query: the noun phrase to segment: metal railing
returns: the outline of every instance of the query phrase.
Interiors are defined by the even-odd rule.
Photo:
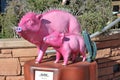
[[[116,24],[120,22],[120,18],[117,18],[117,19],[109,24],[100,31],[98,31],[90,35],[90,39],[91,38],[95,37],[101,34],[106,31],[112,27]]]

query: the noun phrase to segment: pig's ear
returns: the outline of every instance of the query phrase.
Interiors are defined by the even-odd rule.
[[[43,16],[41,14],[37,14],[36,17],[38,19],[39,19]]]
[[[27,20],[27,24],[32,25],[34,23],[33,20],[32,20],[28,18]]]
[[[64,33],[60,33],[60,35],[59,35],[61,39],[63,39],[65,35]]]

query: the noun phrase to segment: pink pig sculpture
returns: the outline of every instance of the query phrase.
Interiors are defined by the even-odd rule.
[[[44,42],[47,44],[48,44],[54,48],[57,52],[56,54],[56,58],[55,63],[57,63],[60,59],[62,54],[64,61],[63,65],[67,65],[69,56],[72,55],[72,60],[74,61],[77,57],[78,53],[81,53],[83,57],[83,60],[81,61],[85,61],[86,59],[85,51],[86,51],[84,40],[82,36],[77,34],[64,35],[64,33],[60,33],[55,31],[56,32],[54,32],[51,34],[43,38]]]
[[[52,33],[54,31],[62,32],[66,33],[70,33],[79,34],[81,33],[81,28],[79,23],[77,19],[71,14],[65,11],[59,10],[50,10],[41,14],[37,14],[33,12],[29,12],[27,13],[23,16],[18,24],[18,27],[16,28],[16,32],[22,37],[32,43],[35,44],[38,49],[38,55],[36,61],[36,63],[42,62],[41,61],[46,50],[48,46],[48,45],[43,42],[43,38],[48,35]]]

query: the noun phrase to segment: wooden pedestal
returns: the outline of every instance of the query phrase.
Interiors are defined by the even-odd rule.
[[[62,63],[59,63],[55,64],[54,61],[49,61],[43,62],[39,64],[35,64],[35,60],[31,60],[31,61],[26,62],[24,66],[24,68],[25,80],[97,80],[97,63],[95,61],[91,63],[85,62],[77,62],[73,64],[70,64],[66,66],[63,66]]]

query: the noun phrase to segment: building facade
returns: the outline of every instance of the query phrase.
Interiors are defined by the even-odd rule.
[[[5,10],[6,4],[6,0],[0,0],[0,13],[4,12]]]

